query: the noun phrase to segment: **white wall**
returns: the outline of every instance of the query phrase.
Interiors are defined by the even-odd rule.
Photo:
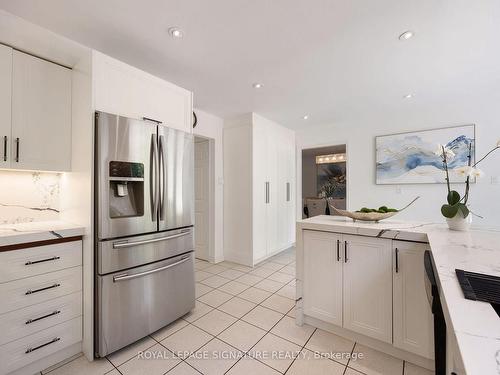
[[[211,234],[214,236],[213,241],[214,246],[213,250],[213,254],[210,254],[210,261],[217,262],[224,260],[223,237],[223,202],[224,198],[223,173],[223,120],[218,117],[197,109],[195,109],[198,120],[197,126],[193,129],[193,133],[198,136],[202,136],[211,140],[210,145],[214,148],[210,150],[214,158],[213,162],[214,178],[214,191],[213,218],[209,218],[213,223],[213,230]]]
[[[313,146],[346,143],[347,147],[348,189],[348,209],[357,209],[364,206],[378,207],[383,204],[399,208],[418,196],[422,198],[413,206],[396,218],[423,221],[444,222],[439,209],[446,199],[446,186],[441,184],[399,185],[375,185],[375,136],[407,131],[427,129],[476,123],[477,160],[495,145],[500,136],[500,93],[496,95],[479,95],[460,102],[449,102],[445,105],[440,103],[433,108],[417,108],[418,103],[404,103],[409,106],[415,105],[415,108],[399,114],[389,114],[385,117],[361,119],[357,121],[315,127],[297,132],[298,156],[301,149]],[[470,207],[476,213],[482,215],[485,219],[473,218],[473,225],[500,226],[500,185],[491,183],[492,177],[500,176],[500,150],[480,166],[487,175],[471,188]],[[298,181],[297,188],[301,190],[301,169],[298,161]],[[456,186],[459,192],[463,191],[463,186]]]

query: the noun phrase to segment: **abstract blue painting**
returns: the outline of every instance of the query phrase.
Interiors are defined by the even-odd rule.
[[[442,157],[436,154],[439,144],[451,149],[455,155],[449,165],[450,169],[456,168],[467,165],[468,161],[469,145],[472,145],[472,160],[474,160],[475,125],[470,125],[382,136],[376,137],[376,184],[407,184],[430,183],[446,183]],[[450,172],[450,179],[452,183],[464,182],[462,177]]]

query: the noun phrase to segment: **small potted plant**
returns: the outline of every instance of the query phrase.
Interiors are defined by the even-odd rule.
[[[468,161],[468,165],[449,170],[449,163],[455,156],[453,150],[443,145],[439,145],[437,152],[435,153],[443,158],[443,164],[446,175],[447,191],[448,189],[447,199],[447,203],[441,206],[441,213],[446,219],[449,229],[454,230],[465,231],[469,229],[472,219],[472,214],[468,206],[471,178],[480,178],[484,173],[476,166],[487,158],[493,152],[500,148],[500,139],[494,148],[478,161],[472,165],[472,143],[469,144]],[[451,190],[450,181],[449,176],[450,172],[457,174],[465,179],[465,190],[462,197],[456,190]]]

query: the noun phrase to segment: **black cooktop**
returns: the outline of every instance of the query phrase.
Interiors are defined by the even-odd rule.
[[[460,269],[456,269],[456,274],[463,292],[466,299],[481,301],[490,303],[500,317],[500,277],[489,275],[465,271]]]

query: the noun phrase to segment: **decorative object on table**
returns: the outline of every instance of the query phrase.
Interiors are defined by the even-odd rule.
[[[456,157],[454,150],[446,145],[439,145],[436,153],[442,160],[448,192],[447,197],[447,204],[442,205],[441,212],[446,219],[448,226],[451,230],[465,231],[469,229],[472,221],[472,214],[468,206],[471,180],[482,176],[483,172],[476,167],[493,152],[500,148],[500,139],[494,148],[478,161],[473,164],[473,145],[469,144],[468,161],[467,165],[452,169],[453,161]],[[450,181],[450,172],[460,178],[465,179],[465,190],[462,197],[457,191],[451,190]]]
[[[382,206],[377,209],[371,209],[364,207],[359,210],[354,212],[350,211],[337,209],[333,205],[329,205],[330,210],[336,212],[342,216],[348,217],[354,220],[378,222],[385,219],[392,217],[412,205],[415,201],[419,199],[419,196],[414,199],[411,202],[401,209],[391,209],[386,206]]]
[[[376,184],[446,183],[443,174],[443,165],[440,156],[435,154],[436,143],[443,144],[449,149],[453,150],[455,157],[451,163],[450,168],[455,168],[467,166],[470,150],[472,154],[472,160],[474,160],[475,125],[461,126],[382,136],[376,137]],[[451,182],[463,182],[457,177],[452,177]]]

